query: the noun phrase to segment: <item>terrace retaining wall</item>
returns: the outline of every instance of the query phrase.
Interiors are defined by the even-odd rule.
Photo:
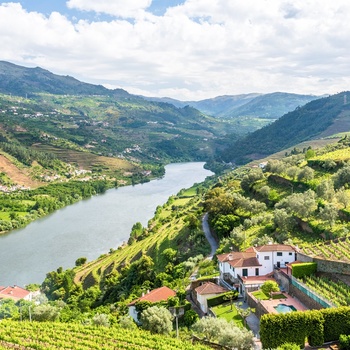
[[[295,297],[303,304],[308,308],[310,309],[314,309],[318,310],[324,308],[323,306],[318,303],[313,299],[304,293],[296,287],[294,285],[290,284],[289,287],[289,295],[292,295],[290,296]]]

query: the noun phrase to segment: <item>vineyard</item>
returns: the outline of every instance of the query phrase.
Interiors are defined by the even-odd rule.
[[[311,245],[311,244],[306,245],[301,249],[305,254],[314,257],[319,257],[326,260],[337,260],[346,262],[350,262],[350,236],[346,236],[335,240],[324,242],[319,243]]]
[[[350,305],[350,286],[340,281],[335,282],[325,277],[308,276],[303,279],[304,283],[311,289],[315,291],[320,295],[324,297],[335,305],[338,306],[346,306]]]
[[[100,349],[108,350],[111,349],[139,349],[143,350],[154,349],[175,350],[179,349],[186,350],[204,350],[209,348],[202,345],[193,345],[189,342],[182,341],[170,337],[158,335],[154,335],[148,332],[140,330],[128,330],[120,328],[111,327],[111,328],[88,326],[78,324],[54,323],[18,322],[5,320],[0,322],[0,349],[18,348],[22,349],[51,350],[58,349],[62,350],[67,349],[83,350]]]

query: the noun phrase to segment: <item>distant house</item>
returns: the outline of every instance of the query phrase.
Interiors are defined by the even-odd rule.
[[[31,301],[33,296],[33,292],[31,292],[25,289],[15,285],[15,286],[0,287],[0,299],[12,299],[16,301],[23,299],[29,301]]]
[[[195,290],[197,301],[201,309],[204,313],[208,313],[208,308],[207,301],[208,299],[224,293],[229,291],[227,289],[212,282],[205,282],[200,286],[195,289]]]
[[[137,313],[135,305],[138,301],[147,301],[153,303],[155,303],[168,300],[171,296],[172,297],[176,296],[176,292],[173,290],[165,286],[164,286],[157,289],[155,289],[151,291],[137,299],[128,304],[129,310],[129,315],[137,322],[139,322],[137,317]]]
[[[251,285],[259,286],[261,284],[267,279],[271,279],[271,274],[275,268],[284,268],[290,263],[296,261],[296,248],[290,245],[278,244],[268,244],[263,246],[251,247],[242,252],[232,252],[218,255],[217,257],[219,262],[220,279],[234,286],[239,290],[240,294],[244,294],[245,286],[249,282]],[[253,279],[255,283],[251,283]]]

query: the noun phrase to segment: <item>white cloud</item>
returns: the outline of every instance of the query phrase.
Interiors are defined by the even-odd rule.
[[[142,12],[150,6],[153,0],[68,0],[67,3],[68,8],[81,10],[86,11],[93,11],[98,13],[102,13],[127,18],[134,18],[138,13]]]
[[[152,0],[116,1],[69,0],[67,4],[72,8],[106,13],[118,16],[114,21],[81,21],[74,23],[58,12],[47,15],[26,11],[17,3],[0,4],[0,31],[1,59],[25,65],[38,65],[59,74],[68,74],[86,81],[124,88],[131,92],[144,91],[146,95],[163,96],[185,99],[200,99],[225,94],[282,91],[319,94],[336,92],[349,89],[350,71],[350,44],[348,37],[350,26],[350,3],[345,0],[322,1],[250,0],[186,0],[183,5],[169,8],[163,16],[155,16],[146,11]],[[120,19],[131,16],[133,21]]]

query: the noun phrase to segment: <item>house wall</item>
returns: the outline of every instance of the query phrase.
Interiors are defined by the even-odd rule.
[[[129,314],[135,321],[135,322],[139,323],[139,320],[137,318],[137,312],[135,306],[129,306]]]
[[[272,272],[274,270],[274,266],[279,264],[283,267],[288,263],[292,262],[296,260],[295,254],[294,250],[293,252],[284,251],[280,252],[274,251],[272,252],[259,252],[257,256],[258,259],[261,265],[261,270],[260,275],[265,275]],[[278,252],[279,253],[283,254],[280,256],[278,256]]]
[[[201,309],[204,313],[206,313],[208,312],[207,299],[217,296],[217,294],[209,294],[201,295],[197,293],[197,300]]]

